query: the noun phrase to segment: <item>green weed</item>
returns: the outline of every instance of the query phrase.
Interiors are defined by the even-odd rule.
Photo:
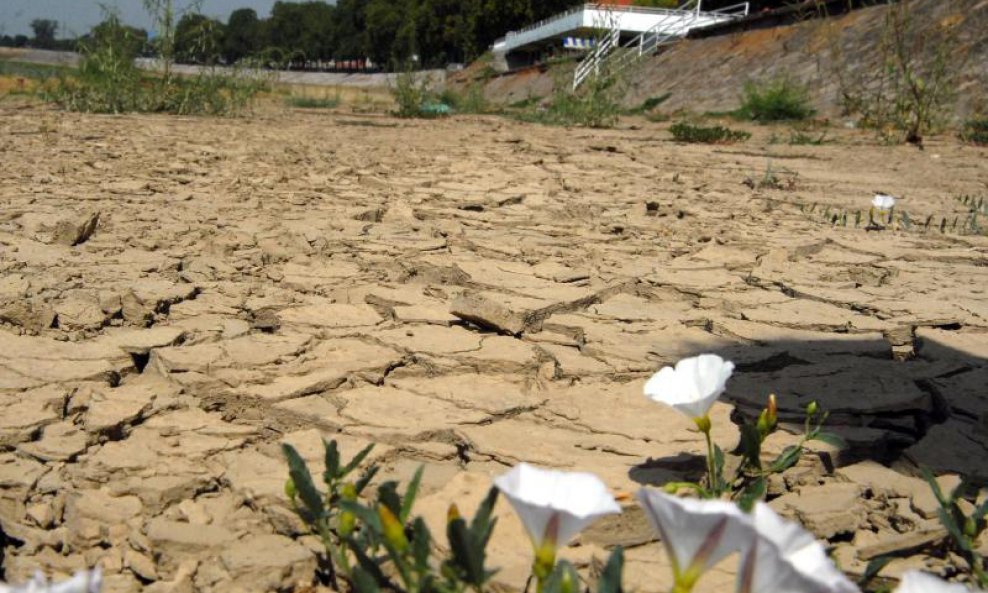
[[[803,120],[813,116],[815,112],[811,105],[808,88],[788,77],[778,77],[767,81],[746,83],[744,87],[742,105],[737,114],[743,118],[761,122],[786,121]]]
[[[690,143],[723,144],[746,141],[751,137],[751,133],[740,130],[734,130],[721,126],[702,126],[682,121],[670,126],[670,131],[676,141]]]

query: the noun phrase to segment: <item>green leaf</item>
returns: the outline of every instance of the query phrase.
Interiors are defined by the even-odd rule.
[[[423,574],[429,567],[429,554],[431,550],[432,536],[423,518],[418,516],[412,524],[412,553],[415,564],[416,571]]]
[[[816,440],[827,444],[839,449],[844,449],[848,448],[848,444],[843,438],[836,434],[828,432],[816,431],[818,432],[813,433],[811,440]]]
[[[768,469],[769,473],[780,473],[793,466],[800,460],[803,450],[801,446],[790,445],[784,449],[782,453],[771,463]]]
[[[924,467],[925,468],[921,468],[921,474],[930,487],[941,507],[948,507],[950,503],[945,497],[939,484],[930,470]]]
[[[568,560],[561,560],[556,565],[553,571],[546,580],[543,589],[543,593],[577,593],[580,589],[580,581],[579,576],[574,566]]]
[[[353,457],[350,461],[342,470],[339,475],[340,478],[347,476],[355,470],[368,456],[374,447],[374,443],[371,443]]]
[[[868,564],[864,572],[858,582],[859,587],[863,589],[872,581],[885,566],[894,559],[894,556],[879,556],[872,559]]]
[[[354,575],[357,569],[361,569],[366,572],[369,578],[379,586],[383,585],[387,586],[389,581],[377,563],[371,558],[367,554],[359,544],[351,539],[347,539],[346,542],[349,548],[353,553],[357,560],[358,566],[354,568]]]
[[[597,593],[623,593],[622,579],[624,564],[624,555],[623,548],[619,544],[612,552],[601,574],[597,584]]]
[[[485,576],[484,564],[486,557],[485,547],[477,539],[472,531],[468,529],[465,521],[460,517],[448,522],[447,527],[447,537],[450,548],[452,564],[457,567],[458,571],[465,582],[474,586],[479,586],[483,584]]]
[[[352,570],[352,582],[354,593],[380,593],[381,589],[378,583],[362,565],[359,565]]]
[[[471,522],[471,531],[480,535],[483,542],[486,545],[492,533],[497,521],[491,519],[494,507],[499,495],[499,489],[492,487],[478,508]]]
[[[753,424],[747,423],[741,426],[741,436],[739,446],[739,452],[747,464],[751,467],[757,470],[761,470],[761,438],[757,426]]]
[[[415,501],[424,472],[424,466],[420,465],[416,471],[405,492],[401,505],[399,519],[402,523],[406,523],[410,517],[411,511]]]
[[[368,468],[354,484],[356,492],[358,496],[363,492],[380,470],[379,466],[374,465]]]
[[[955,543],[959,547],[963,550],[969,552],[973,550],[971,544],[965,536],[956,521],[947,508],[941,507],[938,511],[938,515],[941,523],[948,532]]]
[[[339,471],[340,467],[340,456],[337,443],[335,440],[324,441],[325,455],[324,453],[325,465],[324,481],[328,484],[340,477]]]
[[[762,477],[760,477],[748,484],[738,500],[738,504],[744,512],[751,512],[756,502],[764,498],[767,488],[767,481]]]
[[[313,482],[312,477],[302,457],[292,445],[284,443],[282,448],[289,464],[289,474],[294,484],[299,496],[308,512],[317,520],[324,519],[326,512],[322,497]]]
[[[377,541],[381,541],[383,530],[380,519],[376,511],[357,502],[344,500],[341,500],[337,503],[339,510],[353,513],[364,526],[377,537]]]
[[[397,492],[398,484],[396,481],[388,481],[381,484],[378,488],[377,497],[378,502],[386,506],[396,518],[400,516],[402,505],[401,497]]]
[[[714,444],[714,467],[716,474],[715,476],[711,476],[712,486],[712,490],[719,493],[723,490],[724,483],[723,474],[723,470],[725,462],[725,456],[723,450],[718,446]]]

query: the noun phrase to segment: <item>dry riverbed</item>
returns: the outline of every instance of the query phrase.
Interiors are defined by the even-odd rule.
[[[424,122],[314,111],[268,112],[249,119],[76,115],[0,103],[0,523],[7,538],[2,574],[16,583],[38,568],[52,575],[99,563],[107,573],[107,591],[284,590],[312,582],[317,547],[286,505],[280,442],[294,443],[313,463],[320,462],[320,437],[336,437],[347,455],[371,441],[386,476],[407,479],[421,463],[427,467],[419,510],[441,533],[447,504],[454,499],[470,513],[495,476],[519,461],[598,473],[616,493],[702,475],[705,444],[687,419],[642,397],[642,383],[655,369],[700,352],[717,352],[739,365],[723,403],[714,408],[714,433],[725,450],[737,442],[731,411],[751,413],[777,392],[783,419],[799,421],[801,408],[814,398],[831,413],[832,428],[851,443],[847,452],[822,447],[771,485],[772,505],[831,543],[842,569],[858,574],[873,555],[901,553],[883,575],[917,567],[943,571],[934,501],[915,468],[988,478],[988,238],[961,231],[967,210],[957,196],[988,196],[988,151],[936,137],[923,150],[878,145],[864,132],[837,130],[823,147],[767,144],[773,129],[755,127],[749,143],[716,147],[674,144],[664,125],[629,119],[613,131],[552,128],[476,116]],[[623,517],[602,520],[565,553],[589,571],[617,543],[628,547],[628,584],[646,593],[669,589],[669,565],[640,512],[630,506]],[[519,587],[527,574],[530,550],[520,525],[503,502],[492,548],[501,581]],[[867,208],[876,190],[898,195],[912,228],[866,232]],[[727,562],[701,580],[700,591],[730,590],[735,564]],[[768,447],[776,453],[797,437],[780,432]],[[781,187],[758,187],[770,167]],[[821,215],[848,211],[847,228]],[[963,222],[940,233],[941,218]]]

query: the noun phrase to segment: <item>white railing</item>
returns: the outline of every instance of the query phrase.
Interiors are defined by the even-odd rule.
[[[599,72],[600,65],[604,62],[613,48],[619,44],[621,30],[617,26],[609,31],[606,35],[596,43],[593,51],[582,60],[577,66],[574,76],[574,90],[587,78],[592,74],[596,76]]]
[[[619,42],[621,33],[618,20],[614,19],[612,28],[598,47],[579,64],[574,73],[573,88],[574,92],[589,76],[598,76],[602,66],[606,66],[610,73],[615,73],[647,54],[653,53],[660,47],[682,38],[699,23],[710,24],[743,17],[748,15],[750,7],[748,1],[711,11],[701,11],[702,0],[690,0],[676,9],[658,9],[667,15],[648,30],[641,33],[622,46]]]

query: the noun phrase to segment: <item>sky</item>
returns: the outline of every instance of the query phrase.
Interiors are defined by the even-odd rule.
[[[0,35],[14,35],[21,34],[32,36],[30,22],[36,18],[52,19],[59,22],[58,38],[73,37],[86,33],[95,25],[102,21],[101,4],[117,7],[124,23],[151,30],[151,23],[144,10],[142,0],[0,0]],[[202,13],[211,17],[219,17],[224,23],[233,10],[247,7],[255,9],[262,18],[268,16],[275,0],[202,0]],[[175,0],[176,6],[187,6],[191,0]]]

